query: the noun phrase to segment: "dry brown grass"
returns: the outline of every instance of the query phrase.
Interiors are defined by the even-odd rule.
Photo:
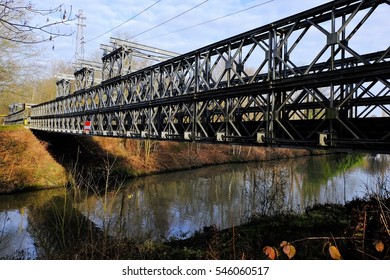
[[[239,146],[178,142],[124,139],[96,137],[92,137],[94,142],[98,145],[100,150],[110,154],[115,157],[121,159],[117,162],[121,169],[132,170],[128,173],[135,176],[156,173],[195,168],[206,166],[226,163],[256,161],[260,161],[305,156],[312,154],[310,151],[297,149],[291,150],[292,149]],[[151,151],[146,151],[149,144]]]
[[[115,161],[114,174],[124,177],[131,177],[178,170],[189,169],[218,164],[237,162],[260,161],[309,155],[311,152],[304,150],[277,149],[269,148],[194,143],[180,142],[126,139],[103,137],[78,136],[50,134],[37,138],[27,129],[19,125],[18,127],[1,127],[0,132],[0,192],[6,193],[33,186],[40,187],[47,187],[65,185],[68,171],[74,169],[76,163],[79,170],[96,170],[99,174],[102,164],[105,160]],[[68,167],[67,172],[62,166]]]
[[[0,193],[7,193],[31,187],[37,187],[42,188],[63,186],[66,182],[65,169],[53,159],[46,149],[45,144],[37,140],[31,132],[23,127],[9,127],[8,129],[3,127],[0,131]]]

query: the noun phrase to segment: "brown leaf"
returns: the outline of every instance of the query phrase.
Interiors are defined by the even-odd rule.
[[[384,249],[384,245],[382,241],[378,240],[374,242],[375,248],[378,252],[382,252]]]
[[[276,251],[273,247],[267,246],[266,245],[263,249],[264,254],[270,259],[273,260],[277,259],[276,258]]]
[[[294,246],[289,244],[283,247],[283,251],[288,257],[290,259],[294,257],[296,253],[296,250]]]
[[[282,248],[289,244],[287,241],[282,241],[280,245],[281,248],[282,246]]]
[[[342,259],[342,257],[337,247],[333,246],[329,246],[329,250],[330,256],[333,258],[331,259],[340,260]]]

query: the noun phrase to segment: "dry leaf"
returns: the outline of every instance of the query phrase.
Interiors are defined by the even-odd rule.
[[[270,259],[273,260],[277,259],[276,258],[276,251],[273,247],[267,246],[266,245],[263,249],[264,254]]]
[[[342,259],[342,257],[337,247],[333,246],[329,246],[329,250],[330,256],[333,258],[331,259],[340,260]]]
[[[282,246],[282,248],[287,245],[290,244],[286,241],[282,241],[280,245],[281,248]]]
[[[294,257],[296,253],[296,250],[294,246],[289,244],[283,247],[283,251],[288,257],[290,259]]]
[[[375,248],[378,252],[382,252],[384,249],[384,245],[382,241],[377,240],[377,241],[374,242]]]

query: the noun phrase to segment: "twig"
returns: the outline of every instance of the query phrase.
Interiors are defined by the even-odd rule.
[[[367,213],[367,211],[364,211],[364,219],[363,228],[363,232],[362,243],[363,241],[362,247],[364,253],[365,250],[365,243],[366,229]]]
[[[379,259],[363,251],[359,249],[356,249],[358,252],[364,254],[362,255],[367,255],[367,256],[372,258],[376,260],[380,260]]]
[[[236,259],[235,240],[235,228],[233,225],[233,234],[232,232],[233,236],[232,244],[233,248],[233,259]]]
[[[333,237],[306,237],[301,239],[295,240],[289,243],[292,244],[306,241],[315,240],[328,240],[333,239],[334,241],[337,240],[359,240],[359,238],[355,237],[335,237],[331,236]],[[375,240],[373,239],[368,239],[373,241]]]
[[[381,212],[380,217],[381,220],[383,224],[388,235],[390,236],[390,230],[388,224],[388,222],[386,218],[386,214],[383,208],[384,206],[389,213],[389,209],[384,205],[379,196],[378,194],[376,197],[375,197],[377,201]]]

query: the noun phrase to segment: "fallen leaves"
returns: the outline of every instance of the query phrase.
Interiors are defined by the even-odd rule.
[[[295,246],[292,245],[292,243],[296,243],[303,240],[304,239],[298,240],[292,242],[282,241],[278,249],[274,247],[268,246],[263,247],[263,252],[268,259],[274,260],[284,253],[288,259],[293,259],[297,252]],[[343,257],[338,248],[334,237],[332,237],[334,242],[328,240],[323,244],[323,248],[322,253],[328,257],[334,260],[343,260]],[[380,240],[373,240],[372,244],[376,251],[376,252],[381,253],[385,251],[385,244]],[[326,237],[314,237],[316,238],[311,237],[310,240],[326,240]],[[341,239],[340,237],[336,239]]]
[[[337,247],[332,245],[330,245],[329,248],[329,253],[332,259],[337,260],[341,260],[342,258],[342,257]]]
[[[266,246],[263,248],[263,252],[267,257],[268,258],[272,260],[275,260],[277,255],[276,249],[272,247],[268,246]]]
[[[380,253],[383,252],[383,251],[385,247],[382,241],[378,240],[374,241],[374,243],[375,249],[378,250],[376,251]]]
[[[283,241],[280,246],[283,248],[283,252],[286,254],[289,259],[291,259],[295,256],[296,252],[296,251],[295,247],[286,241]]]
[[[283,241],[280,245],[285,255],[290,259],[291,259],[295,256],[296,252],[296,251],[295,247],[286,241]],[[265,254],[267,258],[271,260],[275,260],[279,255],[278,249],[275,248],[270,246],[265,246],[263,249],[263,253]]]

